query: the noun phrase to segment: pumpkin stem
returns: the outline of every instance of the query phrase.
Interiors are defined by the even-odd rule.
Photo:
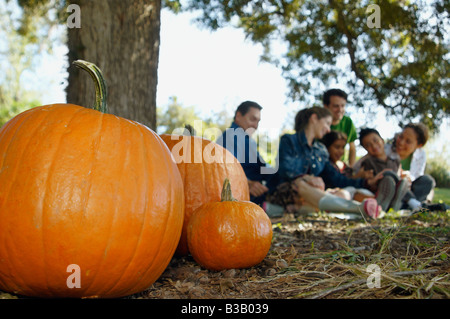
[[[72,63],[76,66],[88,72],[91,76],[94,81],[95,89],[95,103],[92,109],[99,111],[103,113],[107,113],[108,109],[106,101],[107,99],[107,87],[106,82],[104,78],[100,69],[93,63],[82,60],[77,60]]]
[[[222,190],[221,195],[221,200],[222,202],[227,201],[236,201],[236,200],[232,195],[231,186],[230,182],[228,178],[225,178],[225,181],[224,181]]]
[[[186,133],[186,129],[190,135],[191,136],[195,136],[196,134],[196,132],[193,126],[189,124],[185,124],[185,131]],[[188,134],[183,134],[186,135]]]

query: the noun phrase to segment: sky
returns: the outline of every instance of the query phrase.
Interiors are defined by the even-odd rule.
[[[166,107],[170,102],[171,97],[175,96],[180,104],[187,107],[194,106],[201,116],[205,118],[213,112],[226,110],[231,116],[242,101],[251,100],[258,102],[263,108],[258,133],[278,137],[283,128],[292,129],[294,113],[305,106],[299,103],[290,102],[287,97],[287,82],[282,78],[281,70],[270,64],[260,61],[262,47],[247,40],[241,30],[229,27],[213,31],[202,29],[192,22],[194,14],[186,13],[176,15],[163,8],[161,20],[161,37],[158,76],[157,99],[157,107]],[[65,46],[55,47],[53,56],[45,55],[40,59],[34,76],[39,75],[39,81],[25,81],[36,89],[36,85],[42,85],[41,92],[47,92],[43,97],[43,105],[58,102],[65,102],[65,88],[67,84],[67,63],[66,58],[67,50]],[[396,121],[387,117],[384,110],[380,109],[372,125],[380,131],[385,139],[391,139],[400,129]],[[348,109],[357,127],[365,124],[365,114],[358,112],[349,105]],[[448,121],[443,127],[443,136],[448,136],[450,126]],[[334,87],[346,88],[336,80]]]

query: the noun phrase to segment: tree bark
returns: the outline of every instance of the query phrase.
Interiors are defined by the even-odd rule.
[[[158,59],[159,54],[161,0],[75,0],[70,2],[80,6],[81,28],[68,28],[68,56],[69,64],[68,71],[67,102],[88,107],[93,106],[95,93],[92,80],[87,73],[80,70],[71,64],[74,60],[81,59],[94,63],[101,69],[106,80],[108,88],[108,103],[109,113],[142,123],[154,130],[156,129],[156,98]]]

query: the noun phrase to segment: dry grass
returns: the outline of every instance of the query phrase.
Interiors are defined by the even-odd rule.
[[[274,239],[272,248],[265,260],[259,265],[250,269],[213,272],[201,268],[190,258],[175,259],[160,279],[147,292],[131,297],[136,298],[224,298],[289,299],[298,298],[381,299],[424,299],[431,298],[446,299],[450,297],[450,243],[449,212],[445,213],[426,213],[407,218],[397,218],[389,217],[381,221],[372,222],[340,220],[324,215],[309,217],[297,217],[289,216],[274,221]],[[377,282],[372,280],[374,273],[367,270],[370,265],[378,266],[380,276],[379,287],[370,286]]]

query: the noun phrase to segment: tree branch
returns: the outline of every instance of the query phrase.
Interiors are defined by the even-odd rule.
[[[393,109],[393,107],[386,104],[384,100],[384,96],[379,90],[377,85],[369,82],[364,74],[360,70],[358,66],[359,62],[356,57],[356,52],[357,50],[354,44],[357,40],[357,36],[354,36],[350,31],[347,24],[341,8],[336,4],[334,0],[329,0],[330,7],[336,10],[338,19],[337,22],[337,26],[338,30],[342,32],[345,36],[347,40],[346,45],[350,59],[351,64],[351,68],[357,78],[361,80],[364,84],[372,89],[377,100],[384,108],[389,109]]]

